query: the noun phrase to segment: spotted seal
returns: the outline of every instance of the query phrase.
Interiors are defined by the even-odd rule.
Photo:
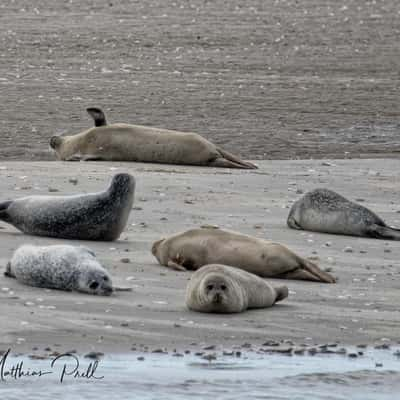
[[[228,266],[215,264],[210,264],[202,267],[193,274],[187,286],[186,293],[186,304],[188,308],[195,311],[213,313],[236,313],[244,311],[251,308],[263,308],[270,307],[276,303],[288,297],[288,288],[285,286],[273,286],[269,283],[261,278],[255,275],[240,269]]]
[[[133,204],[135,184],[134,176],[124,173],[114,175],[108,190],[99,193],[75,195],[69,196],[31,196],[0,203],[0,220],[10,224],[27,234],[68,239],[112,241],[117,239],[125,227]]]
[[[68,161],[75,161],[79,160],[88,161],[92,160],[113,161],[130,161],[173,164],[180,164],[217,167],[252,169],[258,168],[254,164],[242,160],[238,157],[223,150],[196,133],[176,131],[144,126],[119,123],[107,124],[105,115],[101,109],[95,108],[88,108],[87,110],[94,120],[96,126],[72,136],[53,136],[50,140],[50,146],[55,152],[58,159]]]
[[[400,230],[387,226],[381,218],[367,208],[351,201],[331,190],[319,188],[307,193],[293,204],[289,213],[287,220],[287,224],[290,228],[335,234],[357,236],[390,240],[400,240]]]
[[[39,246],[27,245],[23,245],[16,250],[7,266],[5,275],[15,279],[24,284],[35,287],[74,291],[98,295],[110,295],[113,291],[112,281],[110,275],[100,264],[91,250],[84,247],[65,245]]]

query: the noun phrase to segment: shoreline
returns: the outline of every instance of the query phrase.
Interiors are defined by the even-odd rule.
[[[291,204],[305,192],[317,187],[328,187],[373,210],[390,225],[400,226],[400,207],[397,203],[397,185],[400,160],[329,160],[256,161],[260,170],[233,170],[171,165],[130,163],[0,162],[0,181],[1,201],[33,194],[67,194],[102,191],[113,174],[123,171],[133,174],[137,181],[135,200],[127,227],[118,242],[92,242],[70,241],[24,235],[0,221],[0,297],[0,310],[5,321],[0,328],[0,349],[12,348],[16,352],[30,352],[33,347],[54,349],[61,352],[75,349],[80,352],[125,352],[136,346],[145,345],[152,349],[165,347],[182,351],[193,343],[199,348],[215,345],[227,348],[248,343],[255,346],[270,340],[278,342],[284,340],[312,346],[339,342],[339,348],[359,344],[376,345],[385,343],[396,346],[400,337],[400,314],[397,307],[397,280],[400,274],[399,262],[400,242],[341,236],[291,230],[286,227],[286,218]],[[288,299],[270,309],[249,311],[236,315],[201,314],[187,311],[184,305],[184,291],[190,273],[173,271],[158,265],[150,252],[152,242],[164,236],[205,224],[210,224],[283,243],[300,255],[310,258],[323,268],[330,268],[339,281],[333,285],[299,281],[268,279],[288,285],[290,292]],[[2,271],[15,248],[24,243],[48,245],[62,242],[89,246],[110,272],[116,286],[131,286],[133,291],[103,298],[81,294],[28,287],[3,276]]]

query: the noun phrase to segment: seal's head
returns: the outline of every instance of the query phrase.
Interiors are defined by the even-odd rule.
[[[78,280],[78,286],[75,290],[86,293],[95,295],[99,295],[108,296],[112,294],[113,290],[112,281],[109,275],[103,270],[95,268],[91,268],[88,264],[86,271],[82,272]]]
[[[124,194],[128,192],[133,193],[135,189],[135,180],[133,176],[127,173],[120,173],[113,176],[109,189],[109,191],[115,194]]]
[[[69,145],[68,144],[69,136],[67,136],[55,135],[50,138],[49,143],[50,148],[54,151],[57,158],[57,159],[61,160],[65,160],[69,157],[74,153],[74,149]]]
[[[57,151],[61,145],[63,141],[62,137],[60,136],[52,136],[50,139],[49,144],[51,148]]]
[[[202,305],[207,312],[228,313],[241,311],[243,306],[242,294],[240,288],[229,278],[220,273],[210,273],[205,276],[200,285],[199,290],[199,300],[201,301]]]
[[[151,251],[154,256],[160,261],[160,258],[159,251],[162,244],[165,240],[164,237],[163,239],[157,240],[157,241],[153,243]]]

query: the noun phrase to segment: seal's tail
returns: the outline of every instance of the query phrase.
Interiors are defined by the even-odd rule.
[[[8,217],[8,213],[7,210],[10,205],[13,202],[11,201],[0,202],[0,220],[2,220],[7,221]]]
[[[6,268],[5,273],[4,271],[4,276],[12,278],[15,278],[15,276],[11,271],[11,264],[12,263],[8,262]]]
[[[400,241],[400,229],[395,228],[387,226],[383,226],[374,224],[375,225],[372,225],[368,232],[369,236],[379,239],[392,240]]]
[[[276,298],[275,302],[279,302],[288,297],[289,293],[287,286],[278,286],[280,287],[275,287],[276,294]]]
[[[246,161],[242,160],[238,157],[226,151],[219,148],[217,148],[218,151],[225,160],[231,163],[231,168],[253,169],[259,169],[256,165]]]

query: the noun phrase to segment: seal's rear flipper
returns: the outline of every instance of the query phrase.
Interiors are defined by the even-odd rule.
[[[286,279],[301,280],[305,280],[309,281],[320,282],[321,280],[317,277],[311,273],[303,269],[298,268],[298,269],[278,275],[274,276],[274,278]]]
[[[0,203],[0,220],[3,220],[7,222],[8,216],[8,211],[7,213],[8,208],[12,202],[13,201],[5,201]]]
[[[250,169],[248,167],[244,167],[243,165],[230,161],[224,158],[218,158],[214,160],[209,162],[208,165],[208,166],[212,167],[229,168],[248,169]]]
[[[222,155],[222,160],[226,161],[227,163],[231,163],[231,166],[227,166],[225,167],[232,168],[253,169],[259,169],[256,165],[246,161],[242,160],[238,157],[226,151],[219,148],[217,148],[218,152]],[[220,160],[220,158],[218,158],[214,161],[216,161]],[[220,165],[223,166],[225,165]]]
[[[334,283],[337,281],[336,280],[333,276],[326,272],[322,270],[316,265],[309,261],[305,259],[302,259],[302,263],[303,271],[313,275],[315,277],[314,281],[319,281],[325,283]]]
[[[86,110],[90,116],[94,119],[95,125],[97,127],[103,126],[107,125],[107,124],[104,112],[101,109],[93,107],[91,108],[87,108],[87,110]]]
[[[368,236],[379,239],[394,240],[400,240],[400,230],[398,229],[387,226],[380,226],[382,225],[373,224],[369,229],[367,233]]]
[[[276,298],[275,302],[279,302],[288,297],[289,293],[287,286],[278,286],[280,287],[275,287],[276,294]]]
[[[311,262],[307,260],[298,258],[301,265],[297,268],[291,271],[273,277],[287,279],[304,280],[327,283],[335,283],[336,279],[328,273],[323,271],[317,266]]]
[[[15,276],[11,271],[11,264],[12,263],[8,262],[6,267],[6,271],[4,272],[4,276],[12,278],[15,278]]]

